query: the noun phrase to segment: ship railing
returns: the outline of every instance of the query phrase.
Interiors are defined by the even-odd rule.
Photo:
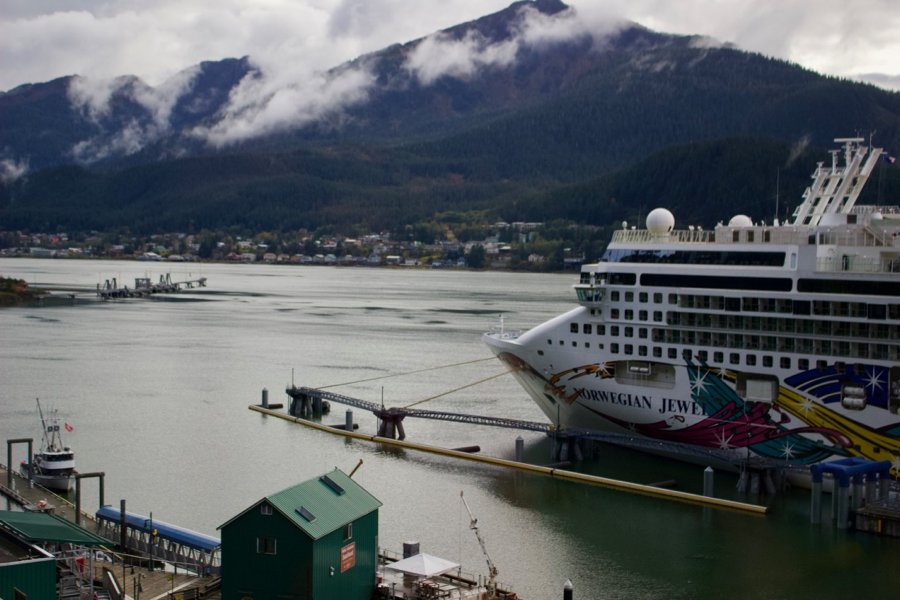
[[[622,229],[614,231],[611,242],[618,243],[712,243],[715,239],[715,235],[713,231],[698,229],[691,230],[678,230],[662,234],[653,233],[648,230],[642,229],[636,229],[630,230]]]
[[[816,272],[868,273],[900,273],[900,258],[862,258],[858,256],[850,255],[841,255],[832,257],[819,257],[816,262]]]

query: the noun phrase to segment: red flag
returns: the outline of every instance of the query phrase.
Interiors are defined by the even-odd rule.
[[[69,424],[65,422],[64,426],[67,432],[72,432],[74,428]]]

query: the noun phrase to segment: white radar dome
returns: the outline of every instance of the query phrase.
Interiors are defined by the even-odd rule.
[[[752,220],[748,216],[741,214],[732,217],[728,223],[728,227],[749,227],[753,225]]]
[[[668,210],[664,208],[656,208],[649,213],[646,219],[646,224],[647,230],[654,234],[662,234],[671,232],[674,228],[675,220],[674,215]]]

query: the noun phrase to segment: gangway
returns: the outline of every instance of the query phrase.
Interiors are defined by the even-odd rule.
[[[199,533],[148,517],[125,511],[125,537],[126,549],[145,554],[152,560],[171,562],[183,566],[202,575],[219,575],[221,563],[220,549],[221,541],[217,538]],[[107,505],[100,508],[96,513],[98,533],[111,540],[122,540],[121,533],[122,518],[120,509]]]
[[[290,414],[296,416],[303,414],[314,400],[330,401],[370,411],[384,421],[390,421],[397,425],[407,416],[422,418],[492,426],[548,433],[553,429],[552,424],[529,421],[479,415],[399,407],[386,408],[376,403],[314,388],[304,387],[296,387],[292,385],[285,390],[292,399],[289,409]],[[402,440],[402,425],[400,429]]]

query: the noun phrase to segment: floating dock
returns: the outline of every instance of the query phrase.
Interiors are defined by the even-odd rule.
[[[686,492],[585,474],[552,467],[536,465],[505,459],[478,455],[465,452],[369,434],[359,433],[345,427],[340,429],[321,424],[256,405],[249,405],[251,410],[322,431],[355,439],[419,451],[537,474],[544,475],[564,480],[591,484],[618,490],[710,507],[736,510],[750,514],[765,515],[769,509],[765,506],[699,495]]]
[[[143,297],[158,294],[176,293],[184,289],[190,289],[196,287],[206,287],[207,277],[202,277],[181,281],[173,281],[170,274],[160,275],[158,283],[152,283],[149,277],[135,278],[135,283],[133,289],[127,286],[119,287],[117,278],[107,279],[102,286],[98,282],[96,292],[98,297],[103,300]]]

